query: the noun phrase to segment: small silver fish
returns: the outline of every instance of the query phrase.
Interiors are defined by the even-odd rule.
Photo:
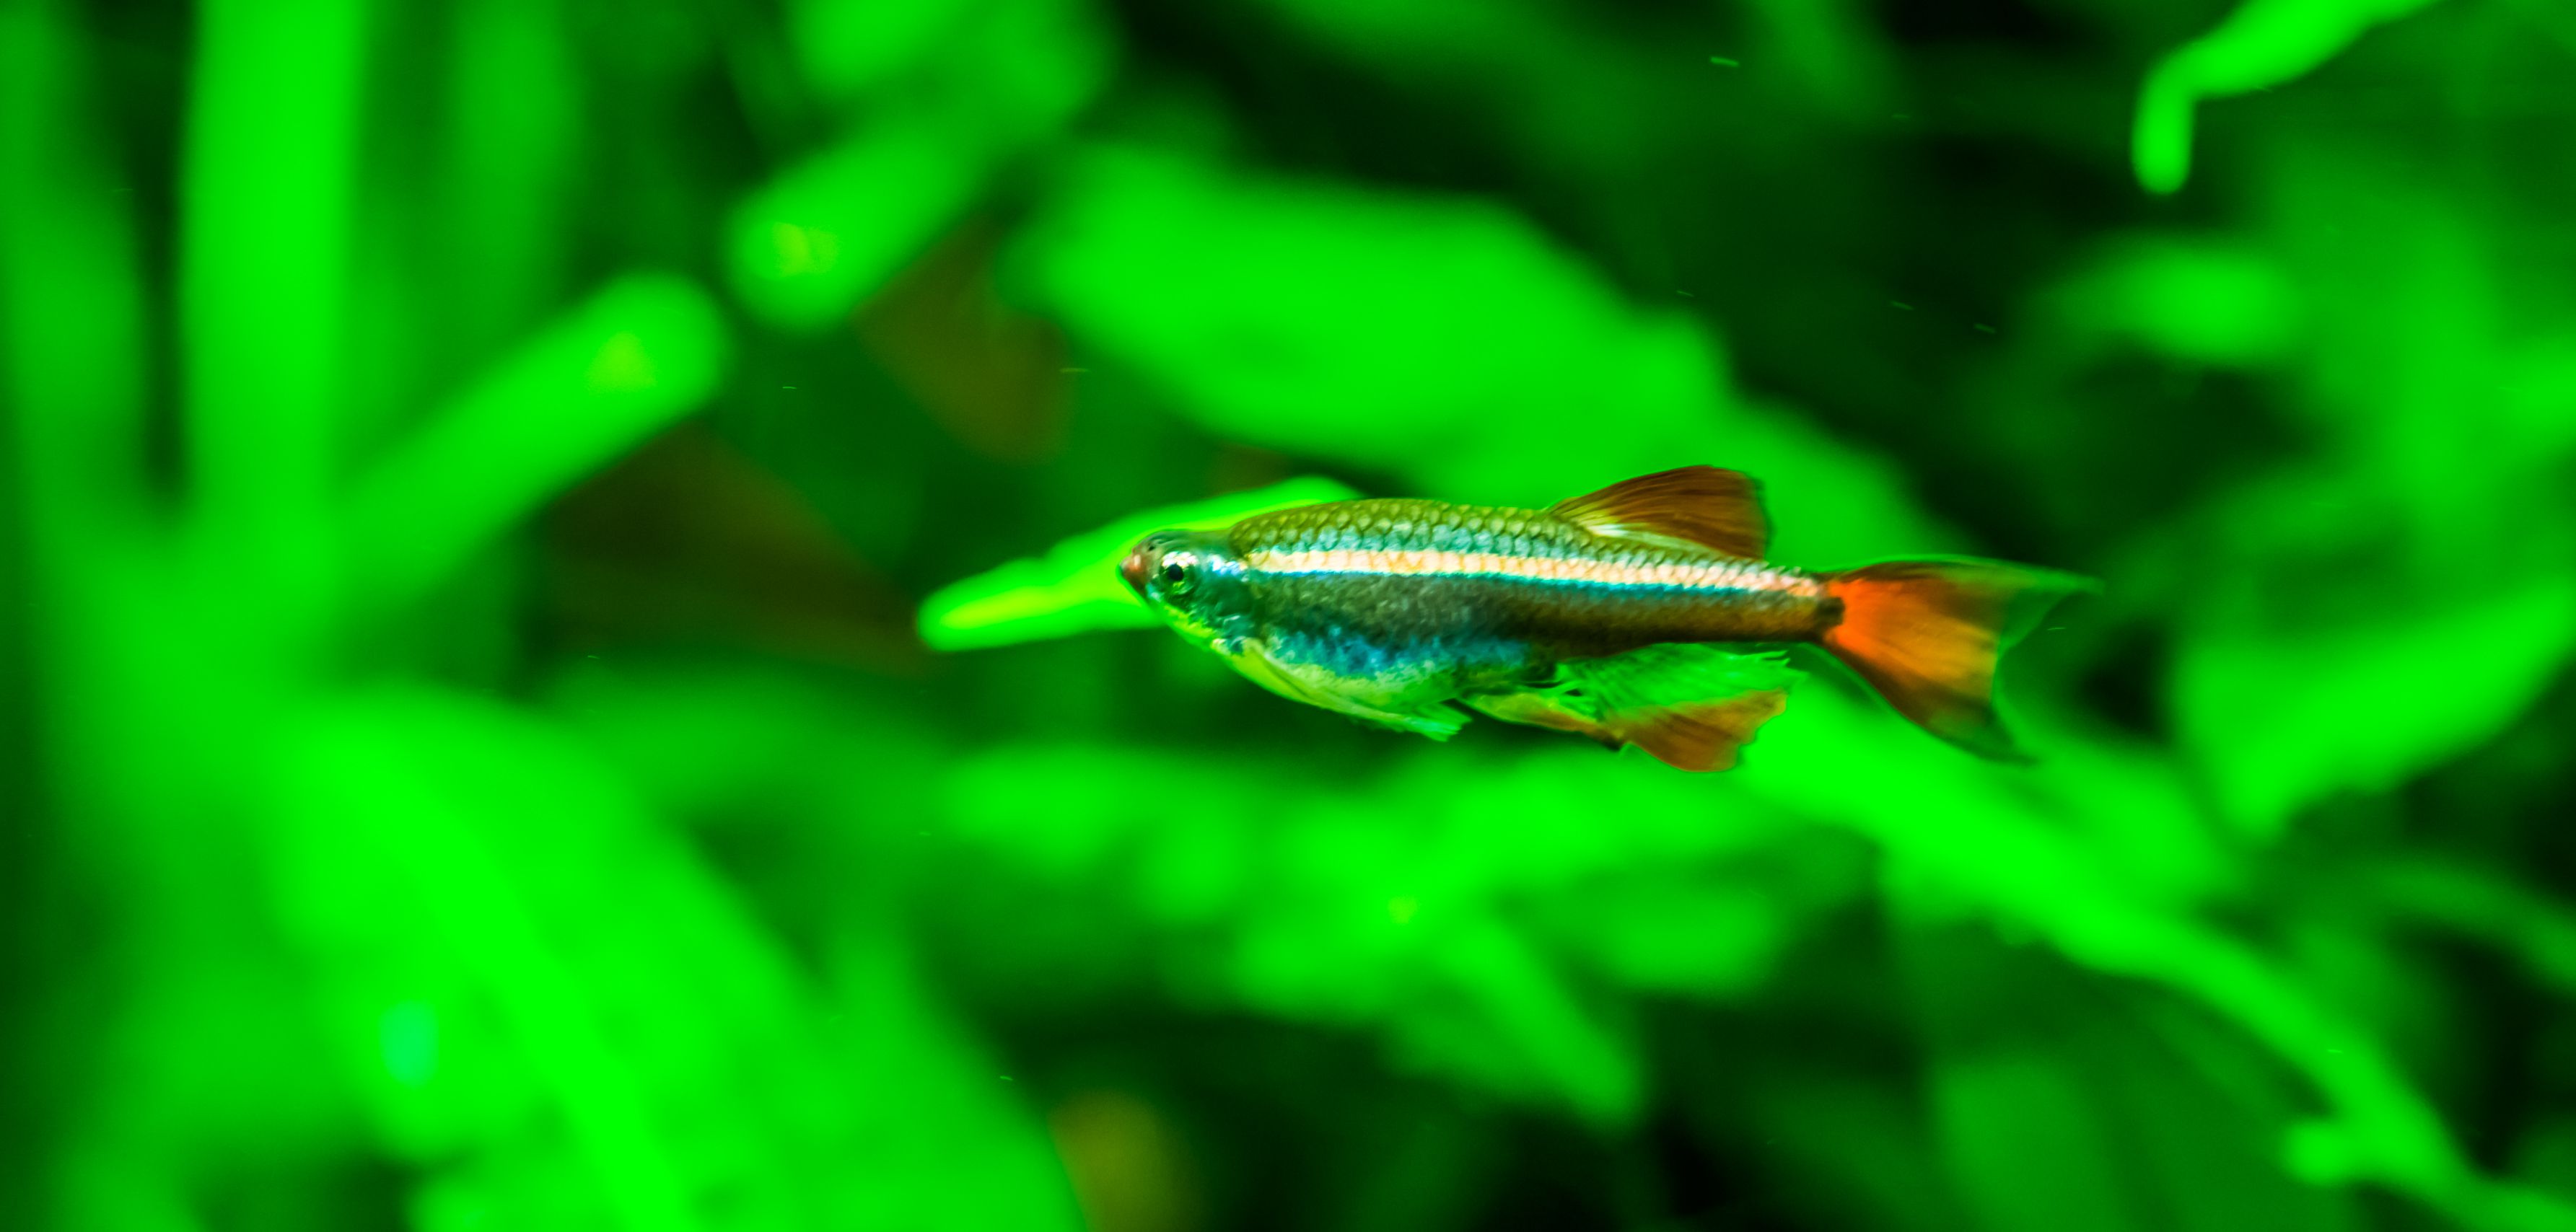
[[[1827,573],[1765,563],[1768,530],[1753,480],[1739,472],[1697,465],[1640,477],[1541,510],[1477,507],[1422,500],[1361,500],[1319,504],[1251,517],[1219,532],[1161,531],[1140,541],[1121,563],[1121,576],[1168,624],[1273,692],[1380,725],[1446,740],[1468,720],[1451,701],[1499,719],[1583,733],[1614,748],[1630,743],[1683,770],[1728,769],[1759,726],[1782,711],[1793,672],[1778,650],[1787,643],[1814,643],[1847,665],[1902,714],[1939,738],[1991,759],[2023,759],[1996,719],[1990,691],[1997,656],[2013,640],[2006,615],[2090,586],[2083,578],[1999,562],[1958,559],[1889,562]]]

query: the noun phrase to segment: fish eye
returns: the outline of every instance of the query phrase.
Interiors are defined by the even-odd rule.
[[[1176,563],[1165,563],[1162,572],[1165,583],[1178,584],[1186,578],[1186,570],[1183,565]]]

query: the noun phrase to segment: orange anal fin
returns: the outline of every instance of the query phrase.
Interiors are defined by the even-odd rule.
[[[1633,743],[1669,765],[1682,770],[1703,772],[1728,770],[1738,763],[1740,747],[1752,741],[1759,727],[1785,708],[1785,690],[1762,690],[1724,699],[1613,715],[1610,730],[1623,741]]]
[[[1524,692],[1460,698],[1461,702],[1491,717],[1505,721],[1584,734],[1614,749],[1626,743],[1623,739],[1599,723],[1594,717],[1571,708],[1545,692]]]
[[[1490,716],[1507,721],[1580,733],[1613,749],[1632,743],[1669,765],[1688,771],[1721,771],[1737,765],[1740,747],[1752,740],[1759,726],[1784,710],[1786,693],[1784,689],[1765,689],[1726,698],[1628,710],[1596,716],[1579,711],[1545,692],[1529,692],[1461,698],[1466,704]]]
[[[1550,512],[1596,534],[1697,547],[1744,559],[1763,559],[1767,550],[1767,520],[1760,506],[1758,484],[1741,472],[1700,465],[1640,476],[1554,505]]]

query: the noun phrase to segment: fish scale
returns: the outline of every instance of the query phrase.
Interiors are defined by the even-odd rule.
[[[1706,549],[1607,537],[1540,512],[1397,499],[1343,502],[1261,515],[1237,524],[1226,536],[1254,591],[1296,626],[1328,623],[1382,643],[1441,636],[1518,639],[1548,656],[1606,654],[1657,642],[1768,642],[1811,637],[1833,607],[1822,581],[1804,572],[1716,554]]]

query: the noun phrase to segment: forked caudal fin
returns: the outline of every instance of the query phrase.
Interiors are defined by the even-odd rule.
[[[1966,560],[1894,561],[1826,575],[1828,592],[1844,604],[1840,622],[1822,635],[1823,648],[1852,668],[1900,713],[1934,735],[1971,752],[1997,760],[2026,761],[2000,723],[1993,703],[1993,680],[1998,658],[2057,597],[2096,588],[2087,578],[1996,562]]]

